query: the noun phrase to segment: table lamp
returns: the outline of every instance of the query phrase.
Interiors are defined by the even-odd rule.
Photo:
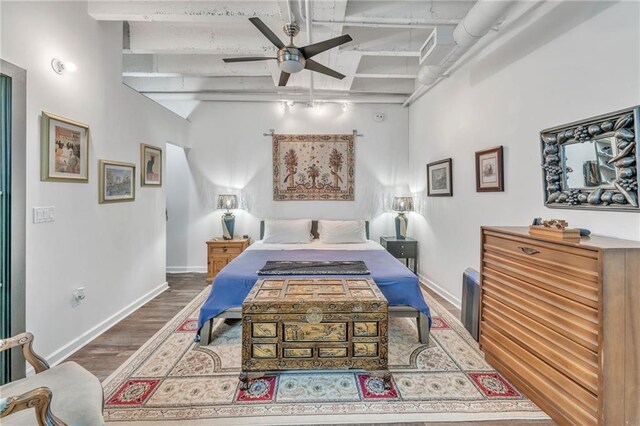
[[[223,215],[221,219],[222,223],[223,239],[228,240],[234,239],[233,238],[235,222],[235,216],[229,211],[238,208],[237,195],[227,194],[219,195],[218,200],[217,209],[225,209],[227,210]]]
[[[392,209],[398,213],[398,215],[395,219],[396,238],[400,240],[406,239],[406,234],[407,230],[408,220],[406,216],[406,211],[413,211],[413,201],[411,197],[394,197]]]

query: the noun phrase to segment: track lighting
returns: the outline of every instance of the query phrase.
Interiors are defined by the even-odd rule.
[[[289,101],[287,101],[287,105],[290,109],[291,108],[294,106],[295,102],[291,100]]]
[[[343,111],[347,111],[349,106],[350,105],[346,102],[342,104],[342,109]]]

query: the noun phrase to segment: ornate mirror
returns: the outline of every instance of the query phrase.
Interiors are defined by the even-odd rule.
[[[640,211],[639,205],[638,178],[637,168],[639,159],[637,145],[640,116],[640,107],[628,109],[544,130],[540,133],[543,164],[545,206],[553,208],[565,208],[607,210]]]

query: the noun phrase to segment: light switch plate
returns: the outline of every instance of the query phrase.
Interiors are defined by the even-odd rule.
[[[49,222],[53,222],[55,219],[55,207],[52,206],[48,207],[33,207],[33,223],[35,224]]]

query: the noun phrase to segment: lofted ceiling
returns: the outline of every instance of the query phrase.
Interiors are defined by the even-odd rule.
[[[419,49],[436,26],[456,26],[476,1],[290,0],[236,1],[151,1],[147,0],[117,1],[89,1],[88,13],[97,20],[123,21],[123,81],[134,89],[166,105],[179,101],[222,101],[227,100],[270,101],[274,100],[397,103],[404,103],[415,89],[415,81],[419,68]],[[260,17],[286,44],[288,40],[282,30],[283,24],[294,20],[302,29],[293,42],[299,47],[344,34],[350,34],[354,41],[315,56],[314,60],[347,76],[342,81],[305,70],[291,76],[287,87],[278,87],[279,70],[276,61],[224,63],[222,58],[238,56],[275,56],[277,49],[248,21],[249,17]]]

